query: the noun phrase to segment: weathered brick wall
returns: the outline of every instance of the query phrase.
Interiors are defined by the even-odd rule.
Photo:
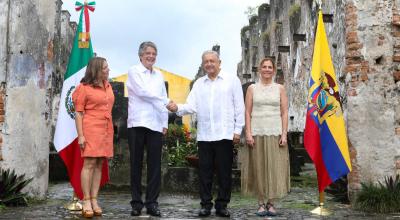
[[[0,57],[0,159],[0,168],[12,168],[19,174],[24,174],[28,177],[32,177],[33,181],[27,186],[26,191],[32,195],[41,198],[45,198],[48,184],[49,144],[52,137],[52,127],[54,127],[57,102],[62,84],[62,80],[72,41],[70,35],[66,34],[72,32],[69,22],[62,19],[68,18],[61,10],[62,0],[17,0],[15,1],[0,1]]]
[[[347,122],[349,141],[351,145],[351,158],[353,166],[353,171],[349,176],[349,188],[351,193],[360,189],[362,182],[375,181],[382,181],[384,177],[392,175],[397,172],[396,164],[400,155],[400,137],[397,131],[400,123],[399,94],[400,96],[399,85],[396,75],[400,62],[398,43],[399,31],[397,26],[398,12],[396,8],[396,1],[348,0],[345,8],[346,30],[346,65],[345,69],[347,92]]]
[[[5,1],[0,1],[0,36],[0,83],[1,83],[5,82],[5,78],[7,70],[7,37],[8,27],[7,23],[9,7],[8,8],[8,3]],[[3,146],[3,136],[1,131],[2,124],[3,126],[5,116],[4,111],[4,105],[5,101],[4,97],[5,93],[4,85],[1,85],[0,94],[0,161],[3,160],[2,148]]]
[[[3,88],[0,88],[0,125],[4,123],[5,114],[4,101],[5,93]],[[0,131],[0,161],[3,160],[2,151],[3,141],[3,137]]]
[[[349,186],[350,194],[360,189],[360,183],[370,181],[381,181],[386,176],[399,173],[400,161],[400,88],[400,19],[400,0],[346,0],[344,1],[322,1],[323,13],[328,15],[325,24],[332,58],[339,86],[347,128],[351,161],[353,165],[353,170],[349,177]],[[277,65],[277,72],[276,81],[283,83],[288,92],[289,104],[289,132],[303,131],[305,123],[305,117],[309,78],[311,67],[315,28],[318,10],[315,1],[295,0],[282,1],[271,0],[269,4],[260,5],[258,15],[249,20],[249,25],[243,28],[241,33],[242,45],[242,60],[238,65],[238,75],[244,83],[256,81],[258,77],[254,71],[261,59],[266,56],[274,57]]]
[[[347,96],[357,96],[356,88],[359,84],[360,81],[364,81],[368,78],[366,74],[368,68],[365,67],[368,63],[362,59],[360,50],[362,49],[363,45],[358,39],[357,30],[357,11],[354,5],[348,3],[345,8],[346,18],[345,17],[346,25],[346,58],[346,65],[344,71],[350,78],[349,87],[347,91]],[[349,148],[353,171],[348,175],[349,188],[351,192],[359,189],[361,180],[360,175],[360,167],[357,160],[357,151],[355,147],[351,144],[351,140],[349,140],[350,144]],[[362,62],[364,65],[364,68],[362,68]],[[360,78],[360,72],[362,75]],[[361,72],[361,68],[363,71]]]
[[[399,57],[400,53],[400,1],[396,0],[393,4],[392,13],[392,35],[394,39],[393,49],[394,49],[395,54],[393,58],[393,60],[395,63],[393,71],[393,79],[395,83],[397,86],[397,93],[399,93],[400,75],[400,61]],[[397,137],[398,140],[400,136],[400,104],[398,99],[397,102],[395,109],[395,134]],[[400,153],[396,154],[394,160],[396,172],[397,175],[400,175]]]

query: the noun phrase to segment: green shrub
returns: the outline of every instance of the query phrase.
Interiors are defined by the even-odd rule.
[[[391,175],[390,177],[385,177],[385,182],[383,183],[379,182],[379,184],[369,183],[362,183],[361,185],[362,187],[360,191],[357,196],[355,204],[355,208],[366,212],[385,213],[389,213],[400,212],[400,177],[398,174],[394,179]]]
[[[190,155],[197,155],[197,143],[195,139],[195,133],[196,135],[195,129],[189,130],[186,126],[182,126],[174,124],[169,124],[169,126],[166,137],[166,147],[168,163],[169,166],[184,166],[188,165],[186,157]]]
[[[184,127],[176,124],[169,124],[166,136],[165,143],[167,147],[168,148],[173,147],[176,145],[177,141],[180,143],[186,143],[188,139],[188,135],[185,131]]]
[[[10,171],[10,169],[5,169],[7,170],[0,169],[0,205],[11,206],[9,205],[16,206],[21,205],[26,207],[27,203],[26,193],[22,193],[21,190],[32,181],[32,178],[28,179],[25,179],[25,175],[16,175],[14,170]]]

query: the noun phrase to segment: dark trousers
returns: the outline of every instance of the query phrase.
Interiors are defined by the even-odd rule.
[[[233,150],[233,144],[232,140],[223,140],[219,141],[210,141],[212,142],[200,141],[198,143],[199,165],[200,193],[201,206],[207,209],[211,209],[213,205],[212,200],[212,188],[213,176],[214,170],[216,170],[218,183],[218,193],[217,198],[215,201],[215,209],[225,208],[230,201],[231,196],[232,174]]]
[[[132,128],[128,128],[128,141],[130,153],[131,178],[131,192],[132,196],[131,207],[137,209],[142,209],[145,204],[146,208],[159,205],[157,201],[160,192],[161,176],[161,162],[162,140],[162,132],[153,131],[144,127],[134,127]],[[141,197],[142,193],[141,189],[141,185],[144,150],[145,144],[147,149],[147,184],[145,201],[144,205]]]

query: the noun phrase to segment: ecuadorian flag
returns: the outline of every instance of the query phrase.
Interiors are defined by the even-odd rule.
[[[307,151],[314,163],[316,168],[318,179],[319,191],[321,192],[329,185],[340,177],[349,173],[352,169],[349,155],[348,144],[339,93],[335,73],[330,54],[327,37],[326,35],[321,11],[319,11],[319,15],[316,34],[315,41],[308,99],[308,105],[305,130],[304,135],[304,143]]]

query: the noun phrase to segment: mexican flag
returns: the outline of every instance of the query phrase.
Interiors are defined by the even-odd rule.
[[[89,33],[89,11],[94,11],[95,2],[93,2],[82,4],[80,2],[76,2],[76,10],[80,12],[79,24],[76,33],[66,72],[64,76],[63,88],[62,88],[57,121],[54,138],[54,143],[55,147],[66,166],[70,180],[70,182],[78,198],[83,199],[83,193],[81,187],[81,178],[80,178],[83,161],[80,150],[75,123],[75,111],[72,99],[72,94],[76,86],[79,84],[85,73],[86,67],[89,61],[94,55]],[[108,180],[108,164],[106,160],[103,164],[103,169],[101,183],[103,186]]]

